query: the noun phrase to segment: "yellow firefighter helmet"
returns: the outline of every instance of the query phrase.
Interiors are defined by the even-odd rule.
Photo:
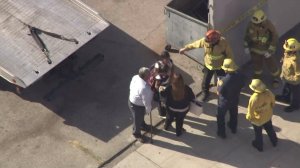
[[[238,68],[238,67],[232,59],[227,58],[225,59],[224,60],[222,67],[223,70],[232,72],[237,70]]]
[[[298,41],[296,40],[298,39],[292,38],[288,38],[290,39],[286,40],[283,46],[283,48],[287,51],[296,51],[300,49],[300,45]]]
[[[256,24],[257,24],[261,23],[267,19],[267,18],[263,10],[259,10],[255,11],[251,19],[252,22]]]
[[[252,79],[250,86],[249,84],[250,89],[254,91],[254,92],[261,93],[265,91],[266,89],[266,85],[259,79]]]

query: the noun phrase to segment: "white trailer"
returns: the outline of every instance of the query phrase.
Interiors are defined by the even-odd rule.
[[[109,24],[103,19],[93,10],[79,0],[0,0],[0,76],[12,83],[23,88],[27,87],[36,81],[53,68],[105,29]]]

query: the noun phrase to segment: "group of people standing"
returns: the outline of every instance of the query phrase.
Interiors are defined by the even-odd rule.
[[[300,89],[300,43],[294,38],[287,39],[283,45],[284,53],[282,59],[282,71],[277,65],[274,55],[278,41],[278,36],[273,25],[267,18],[265,14],[262,10],[257,10],[253,15],[247,28],[244,40],[245,53],[250,54],[254,72],[251,82],[249,86],[253,93],[249,100],[246,119],[250,121],[254,129],[255,137],[251,144],[259,151],[263,151],[263,146],[262,129],[265,129],[273,146],[276,146],[278,139],[272,125],[273,108],[275,104],[275,100],[287,102],[291,104],[283,110],[286,112],[291,112],[299,109]],[[142,116],[151,111],[151,102],[150,97],[154,95],[155,99],[159,101],[159,107],[160,115],[166,114],[164,129],[168,130],[175,117],[176,125],[176,135],[180,136],[184,130],[182,126],[184,118],[189,110],[190,102],[195,102],[195,96],[191,88],[185,84],[181,74],[174,72],[173,63],[168,52],[164,51],[161,55],[161,60],[156,63],[149,69],[144,67],[140,69],[139,74],[133,77],[130,86],[129,106],[131,110],[134,120],[133,129],[133,134],[140,142],[144,141],[140,132],[141,128],[147,127]],[[216,30],[208,30],[204,37],[180,49],[178,53],[182,54],[186,51],[197,48],[204,48],[204,63],[202,84],[201,85],[202,89],[200,97],[202,102],[206,102],[210,94],[209,90],[212,77],[215,73],[218,79],[217,84],[218,105],[217,112],[217,135],[222,138],[226,138],[225,124],[234,135],[237,131],[239,95],[246,82],[246,76],[241,72],[234,59],[233,53],[229,44],[223,36]],[[265,85],[262,78],[263,66],[264,61],[269,68],[272,78],[272,87],[277,88],[283,80],[284,86],[282,95],[275,96]],[[225,123],[225,115],[229,111],[230,117],[229,122]]]

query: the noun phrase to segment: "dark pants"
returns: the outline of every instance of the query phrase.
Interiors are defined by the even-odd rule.
[[[132,114],[133,120],[133,134],[136,138],[137,137],[141,136],[141,129],[145,124],[144,118],[145,112],[145,107],[143,106],[138,106],[134,104],[129,101],[128,100],[128,105],[130,110]]]
[[[271,120],[267,122],[261,126],[257,126],[253,124],[252,123],[254,130],[255,134],[255,138],[254,140],[255,144],[259,147],[258,148],[262,149],[263,148],[263,144],[262,129],[264,128],[268,135],[270,140],[273,143],[271,144],[276,144],[277,142],[277,137],[275,132],[273,128],[272,122]]]
[[[264,55],[256,54],[258,53],[251,52],[251,59],[253,66],[254,70],[254,74],[257,75],[261,75],[263,71],[263,67],[264,61],[267,67],[270,71],[273,77],[278,77],[279,75],[279,70],[277,64],[276,66],[275,58],[272,56],[268,58],[265,58]]]
[[[202,85],[202,90],[203,92],[208,93],[209,91],[210,83],[212,78],[215,72],[217,75],[218,76],[225,76],[225,73],[223,69],[217,70],[210,70],[206,67],[204,67],[203,71],[202,69],[203,74]]]
[[[166,110],[167,112],[166,107],[166,103],[165,105],[166,101],[166,98],[160,95],[162,94],[158,93],[159,97],[158,106],[159,104],[158,109],[159,115],[164,117],[165,115],[166,117]]]
[[[229,111],[230,116],[229,123],[229,127],[235,132],[237,128],[238,106],[238,105],[236,102],[235,104],[229,105],[218,106],[217,118],[218,132],[218,133],[225,134],[225,116],[227,111]]]
[[[181,134],[183,126],[184,119],[187,113],[188,112],[175,112],[171,110],[169,110],[168,108],[165,122],[165,126],[168,127],[171,125],[172,121],[174,121],[174,117],[175,118],[176,124],[176,134]]]
[[[290,97],[291,103],[290,105],[294,107],[298,107],[297,108],[299,107],[300,99],[300,84],[295,85],[289,84],[288,83],[290,90]]]
[[[299,107],[300,99],[300,84],[296,85],[291,84],[287,83],[285,83],[283,89],[282,93],[283,99],[284,99],[289,102],[291,106],[299,108],[297,107]]]

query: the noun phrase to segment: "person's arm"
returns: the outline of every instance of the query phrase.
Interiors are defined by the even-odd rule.
[[[292,78],[294,82],[299,83],[300,79],[300,59],[298,58],[297,57],[294,63],[293,62],[293,67],[295,71],[295,74]]]
[[[245,54],[250,54],[250,48],[249,50],[250,47],[251,39],[249,31],[250,33],[250,24],[252,23],[249,23],[246,29],[245,35],[244,38],[244,50]]]
[[[187,51],[197,48],[203,48],[204,46],[205,38],[203,38],[201,39],[196,41],[192,43],[188,44],[183,48],[182,47],[179,51],[180,54],[182,54],[186,51]]]
[[[271,107],[273,108],[275,105],[275,98],[274,94],[270,91],[271,97],[270,95],[271,99]]]
[[[271,34],[271,42],[269,46],[268,51],[270,54],[274,54],[276,50],[276,48],[278,41],[278,35],[274,26],[268,19],[267,21],[269,30]]]
[[[232,50],[230,45],[226,40],[226,45],[225,54],[226,58],[232,58],[230,59],[234,58]]]
[[[257,97],[253,95],[250,97],[250,98],[247,110],[246,119],[250,121],[253,121],[254,117],[254,112],[256,108],[256,101]]]
[[[150,113],[152,109],[152,105],[153,93],[151,89],[147,87],[143,89],[141,94],[142,96],[142,100],[145,107],[146,114],[149,114]]]

